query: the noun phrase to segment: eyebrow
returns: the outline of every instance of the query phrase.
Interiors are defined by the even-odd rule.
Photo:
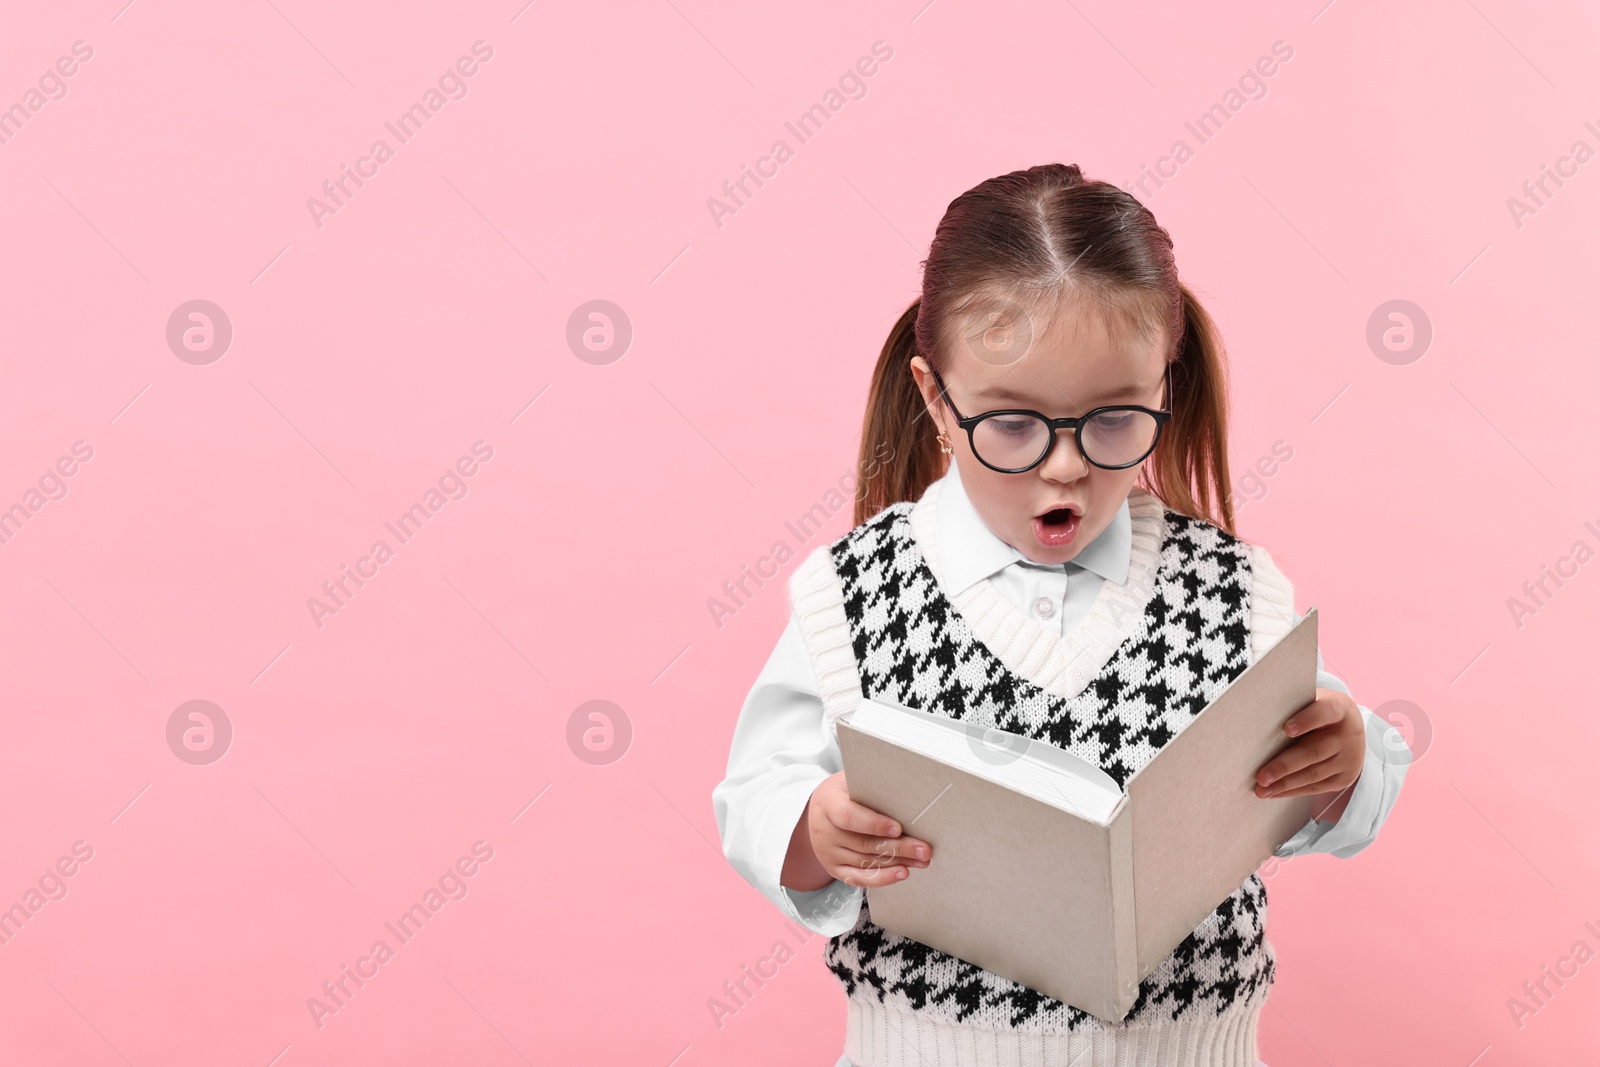
[[[1026,396],[1003,385],[994,385],[976,390],[977,397],[1026,405],[1037,403],[1034,397]],[[1130,385],[1102,394],[1090,394],[1093,398],[1101,399],[1139,395],[1146,391],[1134,385]]]

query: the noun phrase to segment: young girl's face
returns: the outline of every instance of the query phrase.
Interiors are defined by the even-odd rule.
[[[1025,316],[1008,328],[985,330],[989,319],[964,321],[939,372],[950,399],[965,418],[1002,408],[1029,408],[1050,417],[1078,417],[1097,407],[1114,404],[1140,405],[1157,411],[1165,405],[1166,339],[1143,340],[1133,330],[1122,330],[1114,337],[1100,314],[1068,314],[1030,332]],[[920,354],[911,360],[912,372],[932,418],[948,439],[963,487],[988,529],[1031,561],[1048,564],[1068,562],[1107,528],[1148,460],[1119,471],[1092,466],[1082,455],[1071,431],[1057,429],[1054,447],[1040,465],[1021,473],[1002,473],[985,466],[972,452],[968,434],[956,424],[956,415],[942,398],[927,361]],[[1078,513],[1076,531],[1043,522],[1045,513],[1067,505]]]

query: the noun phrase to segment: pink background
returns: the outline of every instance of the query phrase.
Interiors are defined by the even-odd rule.
[[[1217,317],[1231,350],[1235,476],[1282,443],[1293,457],[1242,488],[1241,533],[1268,546],[1323,623],[1325,659],[1369,708],[1410,700],[1433,732],[1379,841],[1357,859],[1302,858],[1273,873],[1270,934],[1282,969],[1261,1033],[1271,1067],[1379,1062],[1495,1065],[1591,1061],[1600,1050],[1600,962],[1590,962],[1520,1027],[1506,1003],[1600,924],[1592,670],[1600,563],[1589,562],[1519,627],[1506,602],[1581,539],[1599,548],[1592,306],[1600,162],[1589,162],[1519,227],[1506,202],[1600,123],[1595,14],[1576,3],[1253,3],[1202,14],[1185,5],[833,3],[776,9],[700,1],[327,6],[298,0],[113,0],[14,7],[0,36],[0,105],[18,101],[80,39],[94,55],[0,147],[0,294],[8,330],[0,408],[0,508],[20,502],[79,440],[93,452],[0,548],[1,905],[22,899],[79,840],[94,852],[0,949],[0,1061],[42,1064],[831,1064],[843,1046],[844,1004],[817,937],[720,1028],[706,1002],[790,933],[721,857],[710,803],[739,707],[788,612],[780,578],[717,627],[707,605],[852,467],[869,370],[947,202],[985,177],[1053,160],[1130,182],[1281,40],[1294,54],[1147,203],[1174,236],[1181,273]],[[493,856],[336,1012],[316,1022],[306,1002],[342,972],[480,840]],[[234,330],[223,358],[197,366],[168,348],[168,317],[196,298],[220,305]],[[173,710],[197,698],[220,706],[234,733],[223,759],[194,766],[167,745]],[[1427,352],[1386,363],[1365,340],[1374,309],[1397,298],[1418,304],[1434,329]],[[627,352],[580,360],[565,338],[574,310],[596,298],[619,305],[634,330]],[[894,53],[809,144],[784,130],[878,41]],[[480,39],[494,52],[407,144],[384,130]],[[494,452],[407,544],[384,530],[480,440]],[[567,724],[589,700],[613,701],[632,726],[606,766],[579,760]],[[796,154],[719,228],[705,202],[782,137]],[[305,203],[381,137],[395,154],[319,227]],[[319,628],[306,602],[383,537],[396,552]]]

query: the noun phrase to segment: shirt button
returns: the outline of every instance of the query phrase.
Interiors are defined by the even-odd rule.
[[[1055,605],[1052,599],[1041,596],[1036,601],[1034,606],[1037,613],[1044,618],[1051,618],[1055,612]]]

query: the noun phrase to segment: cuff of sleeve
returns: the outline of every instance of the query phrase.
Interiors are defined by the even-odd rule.
[[[1282,859],[1286,859],[1312,851],[1311,847],[1324,835],[1331,824],[1318,823],[1314,818],[1273,852],[1273,856]]]
[[[775,865],[761,873],[774,890],[767,894],[789,918],[818,933],[829,937],[848,931],[855,925],[865,891],[861,886],[850,886],[837,879],[815,890],[803,891],[784,886],[780,882],[783,864],[794,829],[824,773],[815,780],[809,779],[792,783],[772,798],[763,830],[762,855],[773,858]]]
[[[790,917],[817,933],[830,937],[847,932],[856,925],[865,891],[863,887],[849,885],[836,878],[828,885],[814,891],[799,891],[782,887]]]

